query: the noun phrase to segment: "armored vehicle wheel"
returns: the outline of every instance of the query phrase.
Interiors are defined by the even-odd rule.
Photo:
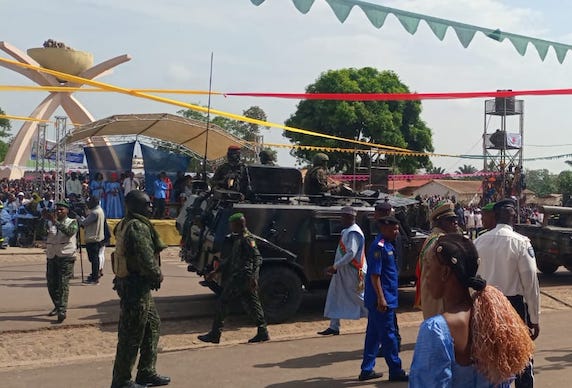
[[[302,282],[300,277],[291,269],[284,266],[270,266],[261,270],[259,281],[259,288],[260,296],[266,319],[270,323],[281,323],[292,317],[297,312],[302,300]]]
[[[549,275],[554,273],[559,267],[559,265],[539,260],[537,260],[537,266],[540,271],[544,274]]]

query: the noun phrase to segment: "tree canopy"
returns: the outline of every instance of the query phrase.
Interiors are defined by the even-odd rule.
[[[219,116],[211,117],[211,123],[220,127],[238,138],[251,142],[257,141],[261,135],[261,126],[256,124],[248,123]],[[251,118],[263,121],[267,121],[267,116],[263,109],[258,106],[252,106],[242,112],[242,115]],[[188,109],[186,110],[179,110],[177,113],[187,118],[193,119],[205,122],[207,121],[207,114],[194,110]],[[248,162],[254,162],[258,156],[247,153],[243,155]],[[268,150],[276,159],[276,151],[268,149]]]
[[[431,130],[420,117],[422,108],[420,101],[343,101],[303,100],[298,104],[296,112],[286,121],[287,125],[327,134],[369,142],[400,147],[423,152],[433,152],[432,137]],[[380,71],[370,67],[358,69],[352,68],[325,71],[313,84],[306,87],[307,93],[407,93],[410,89],[401,82],[397,74],[391,71]],[[428,157],[409,157],[399,156],[384,160],[374,156],[373,164],[391,166],[394,162],[402,173],[413,173],[420,168],[431,168],[431,163]],[[335,147],[353,148],[352,144],[291,132],[285,132],[284,135],[296,144]],[[353,163],[354,157],[352,153],[330,153],[330,164],[340,171],[349,171]],[[291,153],[299,159],[311,160],[315,151],[294,149]],[[369,158],[368,152],[360,153],[362,164],[368,166]]]
[[[457,169],[456,173],[459,174],[473,174],[477,172],[478,171],[477,168],[471,165],[464,164]]]
[[[260,134],[261,129],[259,125],[235,120],[220,116],[212,116],[210,122],[215,125],[219,126],[238,138],[249,141],[255,141]],[[242,115],[251,118],[257,119],[263,121],[267,121],[267,116],[263,109],[257,106],[252,106],[242,112]],[[188,109],[178,111],[177,113],[185,117],[205,122],[207,121],[207,114],[194,110]]]
[[[558,192],[558,176],[552,174],[546,169],[541,169],[539,170],[525,170],[526,181],[526,185],[529,190],[533,191],[536,195],[540,196],[544,196]]]
[[[11,137],[10,129],[11,131],[11,125],[9,120],[4,118],[0,118],[0,161],[3,161],[5,157],[9,147],[9,142],[2,140]],[[5,113],[0,107],[0,115],[4,115]]]

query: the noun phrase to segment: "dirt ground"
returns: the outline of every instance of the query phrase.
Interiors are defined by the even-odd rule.
[[[27,316],[48,322],[37,329],[22,329],[17,321],[12,324],[11,328],[0,333],[0,369],[26,368],[56,364],[63,364],[92,359],[111,359],[115,353],[116,339],[116,321],[109,323],[88,317],[68,326],[50,325],[48,319],[41,318],[50,309],[42,276],[44,257],[36,252],[26,255],[0,256],[0,292],[12,298],[23,295],[22,299],[8,301],[4,298],[0,312],[5,314],[17,312],[31,310],[30,314],[22,319],[23,324]],[[197,335],[208,331],[211,323],[210,314],[204,312],[212,309],[215,297],[204,295],[204,307],[197,307],[196,311],[173,311],[163,322],[160,343],[161,352],[212,347],[197,340]],[[322,316],[323,295],[311,295],[306,298],[301,312],[290,322],[270,326],[269,331],[273,340],[287,340],[316,337],[316,332],[325,329],[328,323]],[[572,282],[572,276],[566,271],[559,271],[555,277],[540,277],[542,288],[542,308],[544,312],[572,309],[572,292],[569,286]],[[180,298],[186,293],[189,276],[184,270],[185,264],[179,262],[175,250],[171,249],[164,259],[166,278],[164,293]],[[95,300],[101,300],[116,307],[116,298],[110,288],[110,275],[105,282],[94,291],[80,287],[71,291],[76,295],[71,311],[77,306],[76,314]],[[255,330],[243,315],[234,315],[229,318],[223,336],[222,346],[243,343],[255,334]],[[413,288],[403,288],[401,294],[402,308],[397,316],[401,327],[416,327],[422,320],[420,312],[409,309],[413,296]],[[366,319],[356,321],[342,321],[342,330],[344,334],[365,332]],[[23,281],[27,286],[20,289],[10,287]],[[193,288],[195,293],[209,292],[199,288]],[[7,319],[0,313],[0,321]],[[184,308],[173,304],[173,308]]]

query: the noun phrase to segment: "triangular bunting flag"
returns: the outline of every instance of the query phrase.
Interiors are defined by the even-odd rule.
[[[532,43],[535,47],[542,61],[546,58],[550,45],[547,43],[543,41],[535,39],[531,40]]]
[[[499,29],[495,30],[434,17],[405,11],[359,0],[325,0],[329,5],[340,22],[345,22],[353,7],[357,5],[362,9],[373,26],[380,28],[384,25],[387,15],[394,14],[408,33],[413,34],[417,32],[420,20],[425,20],[437,38],[443,40],[449,26],[454,29],[461,44],[467,49],[478,30],[491,39],[502,43],[507,37],[521,56],[526,53],[528,43],[532,43],[536,48],[540,57],[543,61],[547,54],[549,46],[553,46],[559,62],[562,63],[572,46],[560,43],[540,40],[530,37],[504,32]],[[291,0],[296,8],[303,13],[308,13],[316,0]],[[251,0],[251,3],[257,6],[261,5],[266,0]]]
[[[513,45],[517,51],[521,56],[524,56],[526,52],[528,44],[528,40],[517,36],[511,36],[508,38]]]
[[[457,26],[453,26],[454,31],[455,31],[460,42],[464,48],[467,48],[471,42],[474,37],[476,30],[472,30],[467,28]]]
[[[387,17],[389,13],[367,5],[359,5],[365,14],[372,24],[374,26],[377,28],[381,28],[384,24]]]
[[[413,35],[417,31],[420,21],[420,19],[406,15],[399,14],[395,14],[395,15],[398,19],[406,31]]]
[[[312,6],[313,6],[314,0],[292,0],[295,6],[300,12],[304,14],[308,13]]]
[[[438,22],[433,21],[429,21],[425,20],[437,38],[442,41],[444,38],[446,34],[446,32],[449,26],[445,24]]]
[[[325,0],[330,6],[336,16],[341,23],[344,23],[352,9],[354,4],[344,0]]]
[[[556,53],[559,63],[562,64],[567,54],[568,50],[568,48],[558,44],[553,44],[552,46]]]

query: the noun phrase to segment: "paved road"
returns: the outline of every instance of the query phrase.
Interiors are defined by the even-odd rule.
[[[385,385],[386,381],[364,384],[356,381],[360,366],[363,341],[363,335],[352,334],[326,338],[315,338],[251,345],[219,346],[193,350],[159,354],[158,368],[160,372],[171,376],[174,380],[170,387],[270,387],[274,388],[289,387],[370,387]],[[572,314],[571,310],[549,312],[542,317],[542,333],[538,340],[535,359],[537,376],[537,387],[569,387],[572,379],[572,338],[568,335]],[[2,386],[13,388],[41,387],[46,388],[79,387],[86,388],[109,387],[112,368],[112,359],[70,365],[0,371]],[[403,360],[406,368],[410,365],[417,329],[413,327],[407,327],[402,330],[404,342]],[[377,370],[387,373],[387,366],[380,359]],[[393,383],[392,387],[406,387],[406,384]]]
[[[301,386],[317,387],[376,386],[356,382],[355,378],[359,372],[363,335],[350,334],[332,338],[309,338],[255,345],[236,344],[253,334],[250,327],[244,333],[224,340],[231,345],[162,353],[159,358],[160,371],[174,377],[173,387],[231,386],[236,387],[278,387]],[[44,280],[45,260],[40,251],[13,250],[0,252],[0,349],[3,336],[12,336],[8,331],[23,331],[52,328],[53,319],[44,316],[51,307]],[[572,339],[567,335],[572,318],[572,294],[570,287],[572,275],[563,269],[553,277],[540,276],[543,293],[541,335],[537,343],[536,360],[539,387],[563,387],[572,380]],[[110,352],[105,352],[98,362],[95,358],[87,362],[72,361],[53,366],[43,363],[41,368],[27,367],[0,369],[1,387],[108,387],[112,364]],[[173,248],[164,258],[165,286],[157,295],[157,302],[163,318],[188,319],[211,315],[214,299],[212,293],[198,285],[198,277],[185,271]],[[99,327],[100,323],[115,322],[118,316],[117,297],[111,287],[111,274],[107,271],[100,286],[83,286],[80,281],[79,263],[76,264],[76,280],[72,284],[69,318],[65,323],[72,331],[62,330],[66,335],[72,336],[80,329],[72,329],[77,325],[95,325],[92,329],[104,336],[111,330],[109,325]],[[310,300],[291,325],[298,338],[314,334],[316,324],[320,327],[323,295]],[[406,367],[410,364],[417,328],[415,324],[402,326],[404,341],[403,361]],[[184,332],[195,330],[184,326],[191,323],[199,326],[198,332],[206,330],[210,318],[181,321]],[[410,303],[411,289],[403,291],[404,304]],[[25,336],[53,335],[48,332],[36,331]],[[403,321],[409,313],[404,312],[399,315]],[[196,346],[181,344],[178,349]],[[379,370],[386,371],[386,366],[382,363]],[[277,331],[279,327],[273,326],[271,332]],[[88,261],[84,258],[85,270]]]
[[[51,327],[54,319],[45,317],[46,312],[53,308],[47,292],[45,277],[45,258],[42,251],[37,249],[26,250],[14,248],[10,248],[0,254],[0,294],[2,298],[0,305],[0,332],[19,330],[32,330]],[[174,317],[183,318],[191,314],[195,316],[210,315],[215,297],[212,292],[198,284],[199,279],[197,275],[186,271],[187,265],[179,260],[177,248],[171,248],[162,256],[163,270],[165,277],[164,287],[155,294],[162,316],[166,318]],[[119,312],[117,295],[112,288],[113,275],[109,266],[105,267],[105,273],[98,286],[84,285],[81,281],[81,269],[79,256],[75,266],[75,277],[70,284],[70,292],[68,318],[64,325],[109,323],[116,322]],[[90,271],[86,253],[83,252],[84,276],[88,275]],[[107,250],[108,259],[112,249]]]

